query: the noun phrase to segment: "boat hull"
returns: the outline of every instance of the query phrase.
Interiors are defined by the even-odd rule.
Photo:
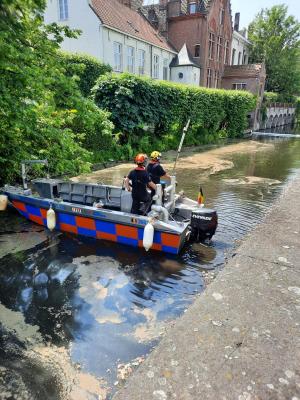
[[[84,236],[102,240],[106,240],[117,243],[138,247],[143,247],[143,240],[144,228],[147,222],[146,218],[133,217],[130,224],[108,220],[106,214],[99,210],[93,211],[77,205],[68,205],[64,203],[56,203],[48,199],[37,198],[29,196],[14,194],[6,192],[12,205],[22,216],[31,221],[42,226],[47,227],[47,212],[52,205],[56,215],[56,230]],[[150,250],[160,251],[165,253],[178,254],[185,242],[186,235],[185,231],[180,234],[160,231],[155,229],[153,245]]]

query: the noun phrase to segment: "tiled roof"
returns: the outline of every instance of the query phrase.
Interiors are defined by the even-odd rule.
[[[128,7],[121,4],[116,0],[90,0],[90,5],[103,24],[110,27],[118,30],[126,34],[130,35],[147,42],[175,53],[175,51],[168,43],[165,38],[161,37],[155,29],[147,20],[144,16]]]

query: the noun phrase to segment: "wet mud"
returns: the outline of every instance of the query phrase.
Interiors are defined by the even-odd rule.
[[[177,164],[177,171],[194,170],[200,171],[207,176],[219,173],[221,171],[234,168],[234,161],[228,158],[234,154],[243,154],[247,153],[254,154],[261,151],[263,152],[275,150],[272,143],[264,143],[257,141],[245,141],[238,143],[232,144],[219,148],[214,148],[210,150],[202,152],[200,147],[192,148],[187,148],[182,151],[181,156]],[[75,182],[88,181],[99,183],[103,181],[121,185],[122,179],[132,167],[132,163],[125,163],[113,167],[88,174],[84,174],[71,179]],[[164,154],[164,167],[170,172],[172,171],[177,152],[171,151]]]

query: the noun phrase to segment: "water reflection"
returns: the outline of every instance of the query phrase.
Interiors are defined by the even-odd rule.
[[[179,256],[174,257],[154,252],[146,253],[142,250],[112,243],[65,235],[43,236],[43,241],[32,249],[26,250],[0,258],[0,301],[6,308],[24,315],[26,323],[38,327],[44,341],[68,350],[74,363],[78,363],[83,371],[105,379],[113,387],[117,377],[117,365],[148,353],[164,331],[167,322],[177,318],[192,301],[195,294],[203,291],[208,276],[213,278],[215,271],[222,267],[225,253],[233,247],[235,240],[239,239],[259,222],[285,184],[300,167],[300,141],[288,141],[276,140],[268,143],[264,151],[246,154],[226,154],[228,159],[235,167],[209,176],[203,171],[182,169],[178,171],[177,180],[188,196],[195,197],[200,183],[203,184],[208,206],[216,208],[219,214],[219,228],[213,241],[209,246],[199,244],[187,245],[184,252]],[[24,221],[13,213],[0,214],[0,238],[5,245],[6,237],[22,230],[27,237],[37,229],[35,225]],[[0,321],[5,327],[5,318]]]

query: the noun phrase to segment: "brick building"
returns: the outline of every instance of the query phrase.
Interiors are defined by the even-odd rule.
[[[257,105],[255,110],[249,115],[250,119],[249,124],[250,128],[259,129],[259,111],[261,107],[264,94],[264,90],[266,77],[266,70],[264,64],[248,64],[246,65],[235,65],[229,66],[225,68],[224,75],[222,81],[222,86],[224,89],[239,90],[246,90],[257,96]]]
[[[221,82],[225,66],[230,64],[230,60],[232,36],[232,24],[230,0],[160,0],[158,4],[145,6],[141,9],[144,14],[160,31],[168,40],[173,47],[179,52],[185,44],[195,63],[201,68],[200,80],[199,84],[202,86],[220,88]]]

